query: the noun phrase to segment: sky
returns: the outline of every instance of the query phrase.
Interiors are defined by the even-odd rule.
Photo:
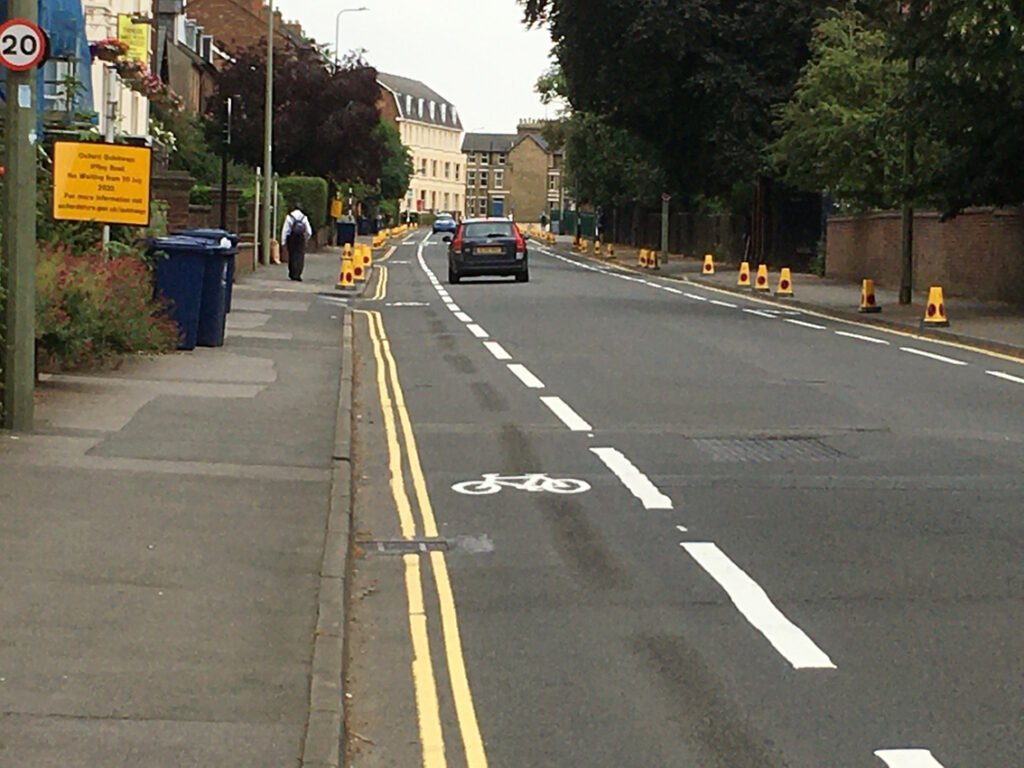
[[[549,68],[551,41],[546,28],[528,30],[522,23],[522,7],[514,0],[274,0],[286,20],[300,21],[307,35],[334,49],[336,20],[340,19],[339,34],[341,52],[363,48],[366,61],[380,71],[419,80],[456,106],[466,132],[514,133],[519,119],[554,117],[558,107],[543,105],[534,90],[535,80]],[[337,14],[341,9],[367,7],[368,11]]]

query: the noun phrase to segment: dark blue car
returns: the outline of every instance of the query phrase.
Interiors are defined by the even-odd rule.
[[[432,232],[435,234],[439,232],[455,233],[457,226],[457,224],[454,218],[450,214],[442,213],[437,215],[433,223]]]

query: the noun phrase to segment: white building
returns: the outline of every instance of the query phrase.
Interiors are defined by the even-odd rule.
[[[124,85],[116,76],[108,75],[111,65],[99,60],[92,62],[91,76],[94,98],[94,107],[99,116],[99,131],[105,136],[110,121],[109,114],[114,113],[114,134],[135,137],[146,137],[149,133],[149,102],[144,96]],[[121,31],[137,38],[139,47],[129,55],[141,58],[144,52],[147,65],[152,59],[151,41],[153,28],[151,24],[125,24],[132,15],[141,19],[150,19],[153,9],[153,0],[91,0],[84,4],[87,38],[91,44],[106,38],[119,38],[119,15],[123,16]]]

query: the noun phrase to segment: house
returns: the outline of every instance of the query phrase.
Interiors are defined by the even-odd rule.
[[[544,123],[540,121],[520,121],[516,134],[467,133],[461,148],[466,159],[466,216],[509,216],[522,221],[537,221],[543,212],[550,219],[552,210],[559,210],[565,203],[565,194],[562,181],[563,159],[561,151],[552,148],[543,135]]]
[[[268,26],[268,8],[262,0],[187,0],[185,12],[217,40],[218,44],[228,53],[236,53],[252,46],[265,43]],[[274,32],[275,46],[315,47],[307,38],[298,22],[284,20],[280,11],[275,9]]]
[[[160,65],[161,77],[170,87],[172,91],[182,98],[184,111],[194,114],[204,113],[208,108],[208,102],[216,87],[217,64],[228,61],[227,55],[220,50],[211,35],[195,20],[183,15],[175,18],[170,37],[164,49],[164,58]]]
[[[422,83],[412,79],[379,72],[377,81],[381,88],[381,98],[378,105],[382,118],[391,122],[398,130],[402,143],[410,150],[414,171],[406,197],[400,204],[400,212],[405,216],[412,212],[462,212],[465,190],[463,175],[464,158],[460,148],[462,126],[456,106]]]

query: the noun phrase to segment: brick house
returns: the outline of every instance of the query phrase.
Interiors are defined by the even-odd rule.
[[[230,54],[264,42],[268,26],[267,7],[262,0],[187,0],[186,11],[189,17],[196,20],[206,31],[214,36],[221,47]],[[292,45],[303,47],[311,45],[305,36],[301,25],[296,22],[285,22],[279,10],[275,10],[274,32],[276,45]]]

